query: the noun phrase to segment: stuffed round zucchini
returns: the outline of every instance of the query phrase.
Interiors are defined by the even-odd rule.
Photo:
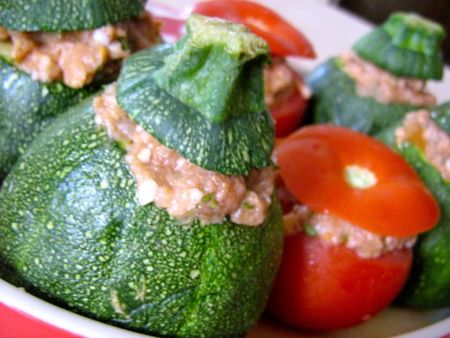
[[[450,103],[446,103],[430,111],[421,110],[408,113],[402,121],[380,134],[380,138],[396,150],[411,164],[434,195],[440,206],[441,212],[439,223],[434,229],[419,236],[419,240],[414,249],[413,267],[408,281],[399,299],[401,303],[420,308],[433,308],[450,306],[450,268],[447,260],[450,255],[450,116]]]
[[[312,110],[315,123],[331,123],[349,127],[364,133],[375,134],[402,118],[406,112],[424,107],[431,107],[435,105],[435,97],[426,91],[426,79],[441,79],[443,74],[443,63],[440,52],[440,45],[445,35],[443,28],[439,25],[414,14],[395,13],[381,26],[359,40],[353,47],[353,51],[331,59],[321,65],[312,72],[307,80],[314,94]]]
[[[187,35],[174,46],[160,46],[137,53],[126,60],[117,84],[110,85],[102,94],[68,111],[40,134],[6,179],[0,194],[0,250],[2,259],[28,289],[83,314],[132,329],[159,335],[199,337],[214,336],[229,337],[245,333],[263,311],[274,275],[279,264],[283,240],[282,218],[279,203],[274,194],[274,172],[270,158],[273,146],[274,130],[270,114],[264,104],[263,69],[268,59],[268,47],[263,40],[253,35],[242,26],[199,16],[192,16],[187,23]]]
[[[113,81],[117,75],[121,60],[133,51],[148,47],[157,42],[157,27],[144,9],[144,0],[110,1],[90,0],[86,1],[36,0],[38,1],[3,1],[0,5],[0,84],[0,164],[0,182],[37,133],[45,127],[52,118],[99,88],[101,84]]]

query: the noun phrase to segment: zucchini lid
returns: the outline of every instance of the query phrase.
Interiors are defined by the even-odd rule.
[[[145,0],[0,0],[0,25],[8,30],[21,31],[37,31],[60,32],[65,31],[88,30],[94,29],[109,24],[114,24],[119,22],[128,20],[144,11]]]
[[[352,48],[359,56],[399,77],[407,77],[423,79],[441,79],[443,75],[443,62],[440,47],[445,36],[445,32],[441,25],[432,21],[426,19],[416,14],[398,12],[391,15],[383,25],[360,39]]]
[[[265,41],[249,32],[244,26],[220,20],[194,15],[187,21],[187,34],[175,46],[162,46],[140,52],[127,59],[124,64],[118,83],[117,99],[119,104],[133,120],[167,147],[173,149],[193,163],[206,169],[230,175],[246,175],[251,169],[269,166],[274,140],[273,122],[264,102],[263,69],[269,58],[269,50]]]

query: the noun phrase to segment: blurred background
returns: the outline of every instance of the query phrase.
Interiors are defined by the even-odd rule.
[[[444,57],[447,64],[450,64],[450,0],[331,0],[330,2],[338,6],[364,18],[375,24],[379,24],[386,20],[390,13],[397,11],[413,11],[440,23],[444,28],[447,34],[443,47]]]

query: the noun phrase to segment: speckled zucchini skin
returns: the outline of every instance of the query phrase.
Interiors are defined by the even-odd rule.
[[[442,26],[435,22],[426,19],[416,14],[398,12],[391,15],[385,23],[357,41],[353,47],[353,49],[359,56],[399,77],[417,78],[425,80],[430,79],[442,80],[444,64],[440,47],[445,36],[445,32]]]
[[[274,143],[274,131],[273,122],[269,112],[265,106],[232,115],[221,121],[212,121],[204,116],[199,110],[183,102],[156,83],[153,75],[162,67],[164,58],[173,54],[173,48],[165,46],[160,46],[137,53],[125,60],[121,74],[118,80],[118,102],[128,113],[132,119],[162,143],[168,147],[175,150],[193,163],[206,169],[229,175],[247,175],[251,169],[266,167],[272,164],[270,158]],[[227,82],[227,70],[230,66],[215,65],[213,69],[208,69],[219,79],[213,80],[219,82]],[[257,94],[258,82],[250,84],[252,77],[245,73],[244,81],[249,81],[247,87],[252,88]],[[260,62],[259,68],[253,60],[254,75],[261,74],[264,63]],[[205,97],[205,101],[214,101],[213,93]],[[208,57],[208,51],[202,52],[204,58]],[[260,101],[263,102],[262,87]],[[234,107],[240,107],[234,101]]]
[[[180,224],[152,204],[142,207],[137,202],[135,181],[124,160],[124,151],[95,125],[91,101],[87,101],[61,116],[38,137],[4,182],[0,195],[0,249],[1,257],[32,290],[80,313],[135,330],[160,335],[194,337],[231,337],[244,334],[260,315],[267,299],[272,279],[280,261],[283,239],[281,213],[278,201],[273,202],[265,223],[258,227],[241,226],[227,221],[221,224],[202,225],[197,222]]]
[[[0,58],[0,112],[0,183],[20,156],[38,133],[53,120],[53,118],[95,91],[98,85],[91,85],[81,89],[72,89],[61,83],[46,84],[32,79],[29,75]]]
[[[356,91],[356,86],[354,80],[343,71],[340,64],[339,58],[332,58],[315,69],[307,78],[307,82],[314,94],[313,99],[310,105],[313,116],[314,123],[330,123],[347,127],[364,133],[373,134],[380,132],[384,129],[402,118],[406,112],[419,109],[421,107],[404,104],[387,104],[376,101],[375,98],[359,96]]]
[[[439,204],[441,213],[439,222],[434,229],[424,234],[420,235],[419,240],[414,249],[414,254],[413,265],[410,276],[397,302],[418,308],[425,309],[450,306],[450,267],[449,263],[450,251],[450,183],[445,181],[436,169],[426,162],[422,155],[418,150],[412,146],[405,146],[400,148],[400,154],[413,166],[435,197]]]
[[[144,11],[145,0],[0,0],[0,25],[10,30],[17,31],[49,31],[54,32],[84,30],[90,30],[108,24],[112,24],[127,20],[138,15]]]
[[[398,124],[381,133],[378,137],[398,152],[412,165],[434,196],[439,204],[441,213],[439,223],[430,231],[420,235],[414,249],[414,256],[412,270],[405,286],[397,301],[398,303],[421,309],[426,309],[450,306],[450,267],[449,263],[450,251],[450,183],[445,181],[437,169],[427,162],[420,150],[410,143],[395,145],[394,134]],[[434,111],[432,115],[435,121],[446,131],[450,133],[450,104],[446,104],[440,112]]]

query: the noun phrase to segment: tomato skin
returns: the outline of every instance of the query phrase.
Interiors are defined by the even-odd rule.
[[[355,252],[343,246],[330,245],[316,237],[311,237],[303,233],[300,233],[286,237],[282,262],[273,286],[268,306],[268,312],[273,316],[286,323],[311,330],[329,330],[345,328],[355,325],[368,319],[391,303],[403,286],[410,270],[412,259],[412,253],[411,249],[396,250],[374,259],[365,259],[358,257]]]
[[[275,122],[276,137],[284,137],[288,135],[299,127],[305,113],[310,95],[310,90],[304,83],[303,77],[298,73],[287,63],[285,59],[274,57],[271,64],[267,66],[265,70],[265,80],[266,102],[268,101],[268,108]],[[280,86],[280,79],[285,82]]]
[[[305,111],[307,106],[307,100],[300,91],[300,90],[296,88],[289,97],[283,101],[268,107],[275,122],[276,137],[283,137],[288,135],[296,129],[298,128],[304,116]]]
[[[246,25],[252,32],[258,35],[267,41],[273,54],[280,56],[298,56],[308,58],[315,58],[315,53],[312,45],[306,37],[293,26],[274,11],[262,5],[252,1],[242,0],[210,0],[208,1],[202,1],[195,4],[192,12],[208,16],[217,17]]]
[[[367,136],[345,128],[328,125],[316,125],[303,128],[287,137],[282,144],[277,147],[274,154],[280,168],[280,175],[291,193],[301,202],[317,212],[327,211],[369,231],[382,235],[404,237],[411,236],[426,231],[435,226],[439,218],[439,207],[433,196],[426,188],[413,170],[403,158],[378,141]],[[359,165],[375,173],[378,181],[373,187],[362,189],[352,187],[344,178],[344,171],[347,165]]]

